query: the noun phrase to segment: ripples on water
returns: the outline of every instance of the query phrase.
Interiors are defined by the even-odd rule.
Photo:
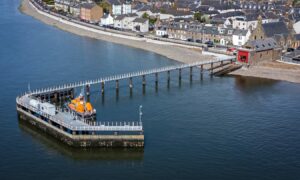
[[[154,77],[147,77],[146,95],[142,93],[141,79],[135,79],[133,96],[129,97],[128,81],[121,81],[119,98],[115,94],[114,83],[106,84],[106,92],[104,102],[99,94],[100,87],[94,86],[92,90],[92,100],[97,109],[99,120],[116,121],[138,120],[138,107],[141,103],[144,107],[145,145],[144,150],[112,149],[90,150],[74,150],[33,129],[18,123],[15,107],[15,96],[26,90],[28,83],[35,88],[116,74],[169,65],[176,63],[164,57],[151,53],[110,43],[77,36],[45,25],[30,17],[20,14],[17,10],[19,0],[5,0],[0,2],[0,65],[2,73],[0,77],[1,85],[0,120],[1,139],[0,154],[0,179],[101,179],[257,179],[299,179],[300,158],[299,111],[299,84],[259,79],[238,77],[210,78],[206,74],[201,82],[198,71],[194,70],[194,80],[190,84],[187,69],[183,74],[183,81],[179,87],[177,72],[172,72],[170,89],[167,88],[166,74],[160,74],[158,92],[154,86]]]

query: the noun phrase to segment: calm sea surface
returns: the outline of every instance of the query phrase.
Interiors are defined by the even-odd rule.
[[[114,91],[115,83],[107,84],[105,98],[100,97],[100,87],[92,86],[92,101],[98,112],[98,120],[107,121],[138,121],[138,106],[142,103],[144,112],[145,144],[144,151],[120,149],[80,150],[70,149],[52,138],[18,122],[15,105],[15,97],[26,90],[29,82],[32,89],[81,80],[97,78],[103,76],[171,65],[176,63],[166,58],[150,52],[74,35],[44,24],[18,11],[19,0],[1,0],[0,5],[0,65],[1,69],[0,106],[0,179],[168,179],[295,179],[300,179],[300,84],[251,78],[218,77],[210,78],[207,74],[200,80],[199,71],[195,70],[192,83],[188,78],[188,70],[184,71],[182,83],[178,84],[177,72],[172,72],[170,89],[166,83],[166,74],[160,74],[159,90],[155,91],[153,77],[147,77],[147,86],[146,93],[142,94],[141,78],[134,79],[134,89],[133,96],[129,97],[128,81],[121,81],[119,98]]]

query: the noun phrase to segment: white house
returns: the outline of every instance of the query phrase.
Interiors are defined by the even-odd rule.
[[[114,20],[114,28],[125,29],[131,30],[133,29],[133,25],[132,21],[139,16],[136,15],[138,14],[127,14],[125,15],[121,15],[117,16]]]
[[[257,15],[249,14],[251,15],[242,16],[234,18],[232,18],[232,26],[234,29],[238,29],[247,30],[247,29],[254,30],[257,26],[258,19],[258,15],[256,14]],[[262,23],[279,22],[279,18],[273,17],[266,17],[264,16],[262,20]]]
[[[111,4],[112,8],[112,12],[110,12],[114,15],[117,15],[128,14],[132,13],[132,8],[131,4],[121,0],[109,0],[107,1]]]
[[[157,27],[155,31],[157,37],[158,36],[162,36],[160,37],[167,35],[168,33],[167,32],[167,28],[163,26],[159,27]]]
[[[121,15],[122,13],[122,5],[118,3],[119,4],[112,4],[112,14],[115,15]]]
[[[128,4],[125,3],[123,4],[122,5],[122,14],[128,14],[132,13],[132,7],[130,3],[126,3]]]
[[[248,30],[244,30],[236,29],[233,33],[232,37],[232,41],[233,45],[237,46],[241,46],[245,45],[248,40],[249,40],[251,33],[249,29]]]
[[[71,1],[69,0],[54,0],[54,7],[56,10],[60,10],[66,12],[70,11],[69,10],[69,7],[71,3]]]
[[[141,18],[137,17],[139,18],[135,18],[132,22],[132,31],[141,32],[143,32],[144,33],[149,31],[149,20],[147,19]]]
[[[70,9],[70,14],[71,14],[76,17],[79,17],[80,15],[80,4],[74,4],[70,6],[69,11]]]
[[[114,18],[109,14],[105,14],[100,20],[100,21],[99,25],[102,26],[107,26],[115,24],[114,23]]]

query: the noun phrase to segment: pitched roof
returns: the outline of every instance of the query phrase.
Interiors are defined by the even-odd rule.
[[[84,3],[80,6],[85,9],[91,9],[95,6],[98,6],[94,3]]]
[[[233,35],[244,36],[246,36],[248,32],[248,30],[235,29],[233,33]]]
[[[275,22],[262,24],[263,29],[267,37],[273,37],[275,35],[281,35],[279,34],[285,35],[289,34],[289,31],[285,23],[281,21],[277,22]]]
[[[259,51],[267,50],[275,48],[278,48],[278,46],[276,42],[273,38],[267,38],[265,39],[253,40],[248,42],[246,46],[251,46],[254,50]]]
[[[148,19],[141,18],[137,17],[139,18],[135,18],[133,21],[133,22],[142,23],[146,23]]]

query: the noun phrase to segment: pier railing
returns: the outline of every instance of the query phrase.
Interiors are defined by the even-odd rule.
[[[43,112],[37,112],[39,111],[35,108],[23,102],[18,98],[16,100],[17,104],[26,108],[27,109],[39,114],[39,115],[51,120],[52,121],[64,127],[73,131],[143,131],[143,127],[142,122],[90,122],[85,120],[81,120],[82,125],[76,126],[69,123],[68,123],[62,119],[60,119],[56,117]],[[76,120],[79,121],[81,121],[80,120]]]
[[[96,79],[77,82],[62,85],[51,87],[33,90],[33,91],[25,93],[25,94],[30,95],[34,95],[41,94],[58,91],[62,91],[62,90],[74,88],[81,87],[88,85],[98,84],[113,81],[131,78],[158,73],[160,73],[175,70],[192,67],[222,62],[227,61],[231,61],[235,59],[233,58],[216,58],[218,59],[203,61],[199,61],[187,64],[181,64],[158,68],[147,70],[145,70],[134,72],[110,76]]]

